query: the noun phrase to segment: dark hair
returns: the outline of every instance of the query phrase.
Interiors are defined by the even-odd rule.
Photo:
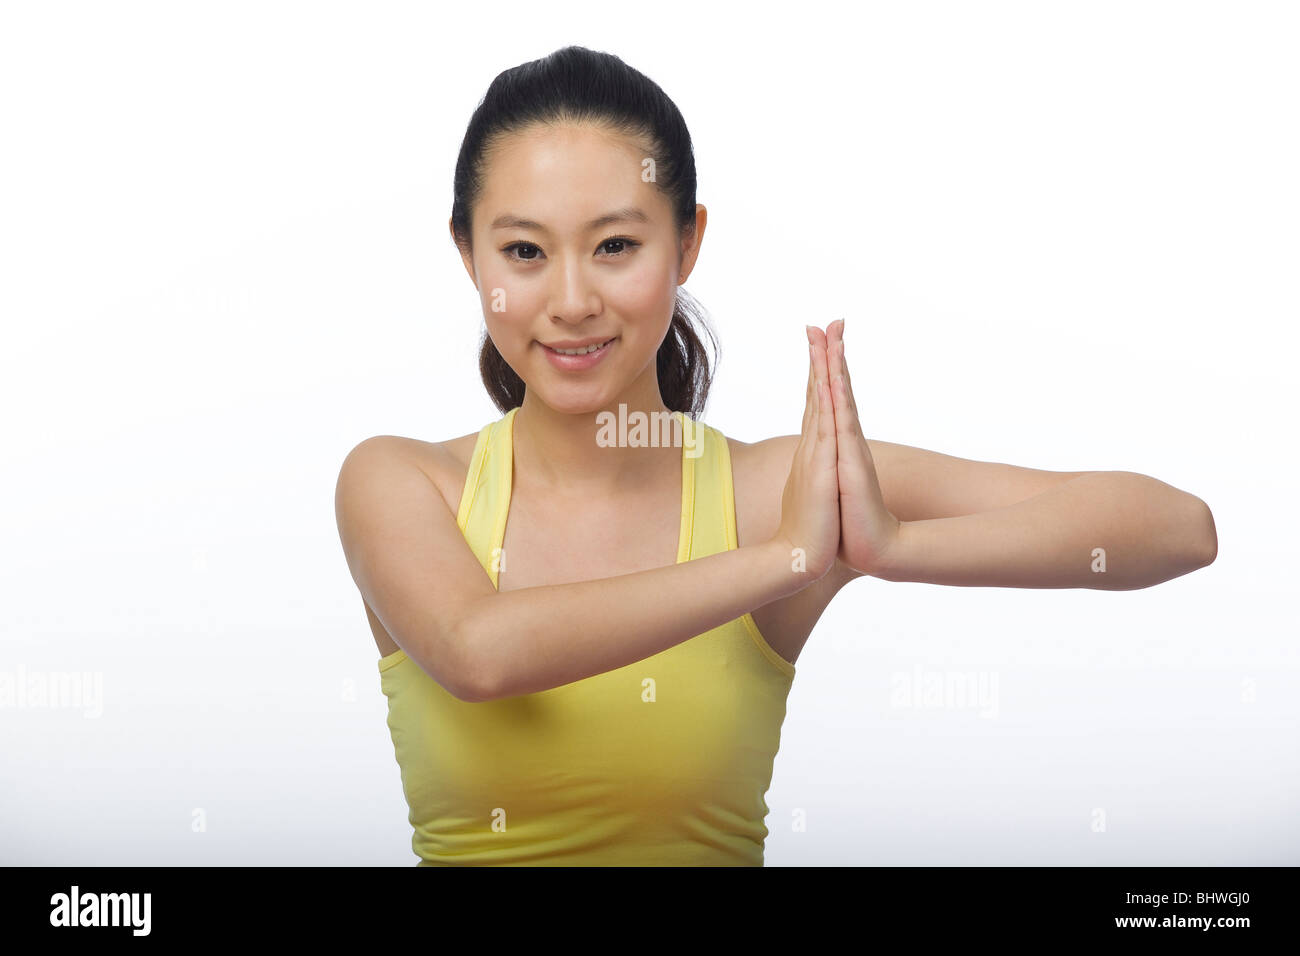
[[[482,191],[484,165],[497,138],[538,123],[594,121],[642,141],[654,160],[654,182],[670,201],[678,234],[695,226],[697,178],[690,135],[680,111],[656,83],[614,55],[569,45],[547,56],[504,71],[495,78],[470,119],[455,168],[452,227],[457,245],[471,249],[470,210]],[[679,286],[670,328],[655,357],[660,394],[667,408],[698,419],[705,404],[714,373],[696,324],[712,344],[716,359],[716,342],[699,304]],[[521,404],[526,386],[485,333],[479,360],[481,378],[492,400],[503,413]]]

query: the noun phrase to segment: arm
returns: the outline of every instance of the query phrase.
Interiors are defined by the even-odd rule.
[[[365,440],[352,449],[340,468],[335,495],[336,521],[347,564],[369,613],[378,619],[387,635],[421,668],[450,693],[463,701],[477,700],[481,679],[468,645],[455,635],[456,623],[467,602],[494,592],[491,582],[462,535],[453,514],[432,479],[425,473],[409,441],[392,436],[379,436]]]
[[[346,458],[336,487],[336,517],[350,571],[367,604],[396,643],[423,670],[456,697],[468,701],[484,701],[549,689],[639,661],[811,584],[830,563],[803,573],[792,570],[789,543],[775,539],[672,566],[591,581],[498,592],[471,550],[441,494],[397,438],[386,436],[361,442]]]
[[[721,625],[757,607],[786,596],[811,583],[811,575],[793,571],[789,549],[773,539],[761,544],[722,552],[680,564],[591,581],[528,588],[486,595],[466,604],[459,621],[460,640],[473,640],[485,684],[484,699],[515,696],[552,688],[637,662]]]
[[[456,697],[468,701],[490,700],[559,686],[644,659],[804,586],[809,576],[792,571],[788,551],[771,541],[673,566],[599,580],[498,592],[470,549],[444,499],[400,439],[386,436],[361,442],[345,459],[336,488],[336,517],[349,568],[365,600],[391,636],[413,661]]]
[[[1085,472],[1015,504],[959,516],[902,521],[897,539],[871,574],[882,579],[962,586],[1128,590],[1148,587],[1208,565],[1217,555],[1217,537],[1211,511],[1201,499],[1137,472]]]
[[[1217,537],[1211,512],[1201,499],[1148,476],[1129,472],[1048,472],[956,458],[909,447],[870,442],[863,438],[844,352],[842,322],[832,323],[828,341],[839,447],[842,542],[840,558],[853,570],[890,580],[969,586],[1127,590],[1151,586],[1212,563],[1217,553]]]

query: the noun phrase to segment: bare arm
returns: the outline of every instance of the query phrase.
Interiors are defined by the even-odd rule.
[[[461,619],[462,640],[473,639],[486,686],[482,692],[487,699],[531,693],[576,681],[645,659],[799,589],[813,581],[808,574],[793,571],[789,549],[773,539],[761,544],[722,552],[680,564],[596,580],[494,593],[467,604]]]
[[[1087,472],[1010,506],[961,516],[903,521],[898,538],[873,576],[892,581],[910,581],[962,586],[1128,590],[1148,587],[1208,565],[1217,556],[1217,537],[1211,512],[1202,500],[1149,476],[1128,472]]]
[[[451,511],[405,439],[382,435],[362,442],[351,451],[341,466],[336,487],[335,504],[338,530],[349,569],[369,611],[380,621],[385,632],[415,663],[454,696],[464,700],[476,700],[481,679],[468,645],[457,637],[454,629],[467,603],[496,591],[464,538]]]
[[[791,570],[790,547],[773,540],[662,568],[595,580],[498,592],[470,548],[438,490],[417,465],[402,453],[400,440],[371,439],[355,448],[342,467],[335,498],[339,529],[352,574],[366,602],[395,641],[418,665],[460,700],[481,701],[534,692],[566,684],[642,660],[808,585],[816,575]]]
[[[903,492],[903,513],[891,511],[891,491],[877,473],[874,447],[862,434],[848,366],[844,359],[843,320],[831,324],[827,337],[834,390],[840,465],[841,557],[850,568],[888,580],[971,586],[1128,590],[1152,586],[1209,564],[1217,556],[1217,536],[1211,511],[1201,499],[1149,476],[1128,472],[1053,473],[960,459],[894,445],[912,472],[911,488]]]

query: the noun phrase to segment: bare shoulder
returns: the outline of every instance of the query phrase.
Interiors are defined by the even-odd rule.
[[[438,442],[432,442],[395,435],[378,435],[361,441],[349,452],[340,471],[340,487],[343,483],[344,472],[351,467],[366,473],[363,481],[383,485],[387,477],[400,473],[394,469],[413,466],[419,469],[436,488],[452,515],[456,514],[477,436],[477,432]],[[401,650],[363,597],[363,605],[370,630],[381,659]]]
[[[728,437],[737,517],[738,545],[742,547],[765,540],[775,533],[780,523],[781,498],[790,470],[799,435],[785,435],[748,443]]]
[[[460,498],[478,432],[441,441],[429,441],[394,435],[377,435],[359,442],[348,455],[349,460],[358,460],[380,468],[403,462],[420,468],[439,491],[453,513],[458,510]]]
[[[733,473],[736,480],[765,476],[770,478],[772,472],[784,472],[779,476],[783,479],[788,473],[800,435],[795,434],[771,437],[750,444],[728,436],[728,444],[733,464]]]

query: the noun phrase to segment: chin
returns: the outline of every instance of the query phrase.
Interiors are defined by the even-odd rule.
[[[565,387],[557,389],[538,389],[528,386],[528,391],[532,392],[544,405],[558,413],[573,415],[594,414],[607,408],[611,401],[605,388],[595,387]]]

